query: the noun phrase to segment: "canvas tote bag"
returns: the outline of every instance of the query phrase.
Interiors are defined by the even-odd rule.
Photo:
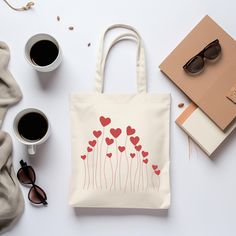
[[[69,202],[72,207],[134,208],[167,209],[170,204],[169,165],[169,133],[170,111],[170,94],[151,94],[147,93],[147,82],[145,64],[144,50],[141,38],[137,31],[129,25],[111,25],[102,35],[100,42],[95,80],[95,89],[93,93],[76,93],[71,95],[70,100],[70,109],[72,144],[72,169]],[[137,43],[137,86],[138,92],[131,94],[111,94],[103,93],[104,75],[104,69],[107,56],[111,48],[121,40],[133,38]],[[124,33],[117,37],[112,43],[104,55],[104,39],[108,31],[117,28],[125,28],[131,32]]]

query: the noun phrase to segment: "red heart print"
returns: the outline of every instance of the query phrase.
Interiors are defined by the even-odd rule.
[[[89,141],[89,145],[93,147],[95,146],[97,142],[95,141],[97,140],[91,140],[93,141]]]
[[[135,146],[139,141],[140,140],[138,136],[134,137],[133,136],[131,137],[130,138],[131,143]]]
[[[105,155],[109,158],[113,157],[112,156],[112,153],[108,153]]]
[[[143,161],[146,165],[148,163],[148,159],[144,159]]]
[[[120,128],[114,129],[115,128],[111,128],[110,131],[110,132],[114,138],[118,138],[120,136],[121,132],[122,132]]]
[[[127,136],[128,135],[133,135],[135,133],[135,129],[130,126],[129,125],[126,129]]]
[[[119,146],[118,148],[120,152],[121,152],[125,151],[125,147],[123,146]]]
[[[113,144],[114,140],[107,137],[105,140],[107,145],[109,145]]]
[[[81,159],[85,160],[86,159],[86,155],[81,155]]]
[[[99,138],[101,135],[102,133],[99,129],[98,131],[94,130],[93,133],[93,135],[97,138]]]
[[[142,147],[141,145],[137,145],[139,146],[135,146],[135,148],[138,152],[139,151],[143,148]]]
[[[157,175],[160,175],[160,172],[162,171],[159,170],[155,171],[156,176]]]
[[[135,153],[130,153],[131,158],[134,158],[135,157]]]
[[[92,152],[93,149],[91,147],[87,147],[87,151],[90,152]]]
[[[106,118],[103,116],[100,117],[100,122],[103,127],[104,127],[110,124],[111,123],[111,119],[110,118]]]
[[[149,153],[145,151],[142,151],[142,155],[144,159],[146,156],[148,156]]]
[[[152,165],[153,170],[156,170],[158,167],[158,165]]]

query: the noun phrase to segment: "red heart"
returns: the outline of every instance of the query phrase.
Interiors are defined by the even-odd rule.
[[[101,135],[102,133],[99,129],[98,131],[94,130],[93,133],[96,138],[99,138]]]
[[[107,145],[111,145],[114,141],[114,140],[107,137],[105,140]]]
[[[135,153],[130,153],[131,158],[134,158],[135,157]]]
[[[142,151],[142,155],[144,159],[146,156],[148,156],[149,153],[145,151]]]
[[[112,156],[112,153],[108,153],[105,155],[109,158],[113,157]]]
[[[135,148],[138,152],[139,151],[143,148],[142,147],[141,145],[137,145],[139,146],[135,146]]]
[[[115,128],[111,128],[110,131],[110,132],[114,138],[118,138],[120,136],[121,132],[122,132],[120,128],[114,129]]]
[[[125,151],[125,147],[123,146],[119,146],[118,148],[120,152],[121,152]]]
[[[86,159],[86,155],[81,155],[81,159],[85,160]]]
[[[91,147],[87,147],[87,151],[90,152],[92,152],[93,149]]]
[[[133,145],[136,145],[139,141],[140,140],[138,136],[134,137],[130,137],[130,140]]]
[[[134,129],[130,126],[128,126],[126,130],[128,136],[129,135],[133,135],[135,133],[135,129]]]
[[[100,121],[103,127],[107,126],[108,125],[111,123],[111,119],[110,118],[106,118],[103,116],[101,116],[100,119]]]
[[[97,142],[95,141],[97,140],[91,140],[93,141],[89,141],[89,145],[93,147],[95,146]]]
[[[146,165],[148,163],[148,159],[144,159],[143,161]]]
[[[160,175],[160,172],[162,171],[159,170],[155,171],[156,176],[157,175]]]
[[[152,165],[153,170],[156,170],[158,167],[158,165]]]

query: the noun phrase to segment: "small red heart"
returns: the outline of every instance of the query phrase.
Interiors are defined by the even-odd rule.
[[[99,129],[98,131],[94,130],[93,133],[93,135],[97,138],[99,138],[101,135],[102,133]]]
[[[91,147],[87,147],[87,151],[90,152],[92,152],[93,149]]]
[[[135,153],[130,153],[131,158],[134,158],[135,157]]]
[[[135,133],[135,129],[130,126],[129,125],[126,129],[127,135],[133,135]]]
[[[153,170],[156,170],[158,167],[158,165],[152,165]]]
[[[144,159],[143,161],[146,165],[148,163],[148,159]]]
[[[155,171],[156,176],[157,175],[160,175],[160,172],[162,171],[159,170]]]
[[[121,152],[125,151],[125,147],[123,146],[119,146],[118,148],[120,152]]]
[[[89,141],[89,145],[93,147],[95,146],[97,142],[95,141],[97,140],[91,140],[93,141]]]
[[[143,148],[142,147],[141,145],[137,145],[139,146],[135,146],[135,148],[138,152],[139,151]]]
[[[114,129],[115,128],[111,128],[110,131],[110,132],[114,138],[118,138],[120,136],[121,132],[122,132],[120,128]]]
[[[139,141],[140,140],[138,136],[134,137],[130,137],[130,139],[131,143],[135,146]]]
[[[142,155],[144,159],[146,156],[148,156],[149,153],[145,151],[142,151]]]
[[[86,155],[81,155],[81,159],[85,160],[86,159]]]
[[[105,155],[109,158],[113,157],[112,156],[112,153],[108,153]]]
[[[100,122],[103,127],[104,127],[110,124],[111,123],[111,119],[110,118],[106,118],[103,116],[100,117]]]
[[[107,137],[105,140],[107,145],[109,145],[113,144],[114,140]]]

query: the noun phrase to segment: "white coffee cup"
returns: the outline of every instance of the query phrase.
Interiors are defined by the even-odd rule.
[[[35,35],[34,35],[30,38],[28,40],[25,46],[25,57],[28,62],[32,67],[38,71],[43,72],[49,72],[55,70],[60,64],[62,60],[62,52],[58,42],[54,37],[48,34],[44,33],[40,33]],[[49,64],[45,65],[42,66],[37,64],[32,60],[31,55],[31,50],[34,45],[39,42],[44,40],[52,42],[56,47],[57,47],[58,51],[57,55],[53,61]],[[41,52],[39,53],[43,53],[47,54],[48,52],[39,51]]]
[[[13,127],[15,135],[19,141],[27,146],[28,154],[33,155],[36,153],[36,146],[45,142],[48,138],[50,134],[50,125],[47,116],[41,111],[37,109],[33,108],[28,108],[19,112],[16,116],[14,120]],[[30,130],[31,134],[27,134],[32,136],[32,132],[36,131],[40,132],[40,137],[39,135],[37,139],[35,138],[30,138],[23,132],[27,132],[27,128]],[[21,128],[21,124],[23,125],[25,122],[25,125],[28,119],[28,122],[31,117],[30,123],[28,123],[28,126],[25,131],[22,132],[23,126]],[[39,126],[43,124],[45,127],[44,126],[43,128]],[[34,119],[37,118],[38,116],[38,119]],[[38,122],[41,121],[43,122]]]

